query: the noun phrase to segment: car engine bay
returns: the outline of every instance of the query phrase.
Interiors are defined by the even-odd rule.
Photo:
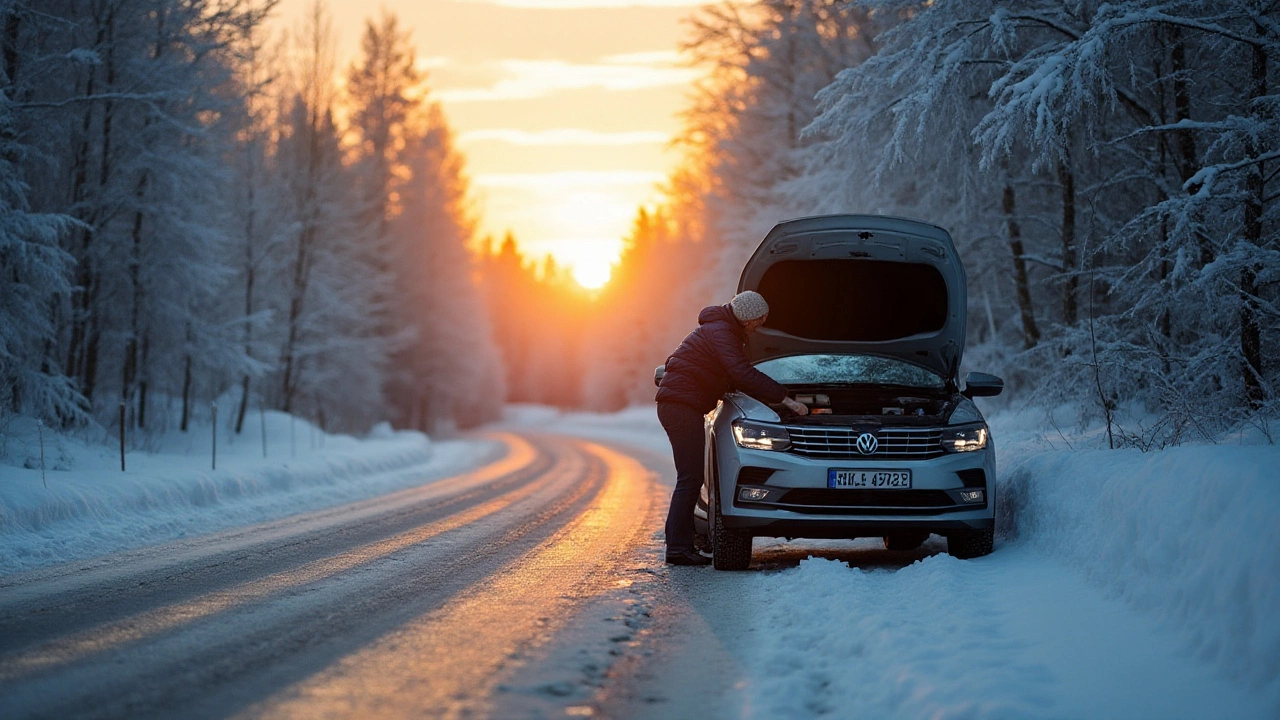
[[[942,424],[955,408],[960,399],[960,395],[943,391],[913,390],[902,388],[880,388],[825,386],[808,386],[792,389],[789,396],[809,408],[809,416],[799,416],[778,405],[781,420],[790,424],[825,425],[847,425],[852,420],[872,420],[883,425],[913,426]]]

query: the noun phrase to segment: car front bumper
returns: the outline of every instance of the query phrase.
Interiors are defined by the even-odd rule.
[[[873,537],[906,532],[948,533],[972,530],[988,530],[994,528],[994,444],[975,452],[947,454],[935,458],[906,460],[898,459],[812,458],[786,452],[744,449],[728,440],[729,447],[721,447],[718,477],[722,519],[727,527],[756,536],[819,538]],[[911,490],[881,489],[866,490],[828,489],[827,480],[830,468],[851,468],[875,470],[912,470]],[[741,499],[739,493],[744,487],[768,492],[765,498],[754,502]],[[982,502],[967,501],[961,493],[983,490]]]

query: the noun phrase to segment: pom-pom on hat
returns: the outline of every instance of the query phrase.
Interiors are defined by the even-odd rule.
[[[762,295],[754,291],[745,291],[734,296],[730,303],[731,308],[737,320],[744,323],[761,318],[768,314],[769,310],[768,304]]]

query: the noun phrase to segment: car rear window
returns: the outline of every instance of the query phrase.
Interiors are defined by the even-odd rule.
[[[765,327],[801,338],[828,341],[879,342],[938,332],[945,326],[948,310],[946,281],[936,268],[926,264],[864,260],[829,259],[778,262],[769,267],[759,282],[757,290],[768,299],[770,310]]]
[[[880,384],[927,388],[943,388],[945,384],[943,378],[921,367],[897,359],[863,355],[813,354],[776,358],[756,364],[756,368],[781,384]]]

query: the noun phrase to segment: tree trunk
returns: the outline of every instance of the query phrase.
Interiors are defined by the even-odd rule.
[[[255,198],[252,148],[250,148],[249,171],[246,184],[248,209],[245,232],[245,270],[246,274],[244,315],[245,319],[245,353],[247,358],[252,358],[252,329],[250,324],[253,311],[253,296],[255,281],[255,272],[253,251],[255,234]],[[235,434],[241,434],[250,396],[251,377],[246,373],[242,379],[242,396],[235,425]]]
[[[1241,269],[1240,291],[1240,323],[1242,371],[1246,397],[1250,408],[1256,410],[1261,408],[1266,394],[1262,382],[1263,363],[1257,278],[1264,266],[1255,262]],[[1243,239],[1256,248],[1261,246],[1265,180],[1263,163],[1258,163],[1248,170],[1246,178],[1246,196],[1244,207]],[[1259,44],[1252,48],[1250,107],[1256,107],[1267,91],[1267,55],[1263,46]],[[1254,135],[1250,134],[1246,140],[1246,156],[1256,157],[1262,152]]]
[[[290,299],[286,344],[284,353],[283,392],[282,410],[287,413],[292,412],[297,370],[296,349],[298,338],[300,321],[307,282],[308,247],[315,230],[311,228],[305,228],[300,236],[297,255],[295,260],[293,289]]]
[[[137,419],[137,427],[146,428],[146,419],[148,390],[149,384],[148,380],[149,354],[149,336],[144,334],[141,343],[142,347],[139,373]]]
[[[112,131],[114,103],[108,100],[103,103],[99,169],[97,180],[99,195],[97,202],[86,221],[88,227],[81,232],[82,246],[78,263],[81,270],[78,274],[79,303],[73,314],[71,357],[78,372],[81,392],[92,408],[100,345],[101,325],[97,305],[97,270],[89,259],[88,249],[103,210],[103,196],[110,181],[112,169]],[[115,6],[106,6],[106,17],[95,18],[97,25],[95,47],[105,47],[105,83],[108,90],[114,89],[116,77],[114,30]],[[84,155],[76,170],[76,201],[82,201],[87,177],[89,133],[91,129],[94,103],[88,103],[82,127],[85,134],[82,146]],[[86,87],[86,96],[95,95],[97,71],[92,69]]]
[[[5,18],[3,35],[4,39],[3,56],[5,75],[12,87],[16,85],[18,69],[18,60],[17,43],[19,38],[20,20],[19,14],[11,7]],[[17,99],[11,95],[10,100]]]
[[[1076,246],[1076,196],[1074,182],[1074,173],[1070,166],[1069,156],[1059,165],[1059,177],[1062,193],[1062,263],[1063,271],[1067,276],[1064,282],[1062,305],[1062,322],[1068,326],[1076,324],[1078,314],[1077,297],[1079,278],[1077,274],[1078,260]]]
[[[1009,246],[1012,253],[1016,295],[1023,327],[1024,348],[1029,349],[1035,347],[1038,343],[1040,336],[1036,323],[1033,310],[1020,227],[1015,217],[1015,192],[1012,184],[1006,184],[1003,191],[1002,209],[1006,219]]]
[[[180,426],[180,431],[185,432],[188,430],[191,400],[192,370],[192,356],[188,352],[185,357],[184,366],[184,377],[182,389],[182,404]]]
[[[237,413],[235,428],[235,434],[241,434],[250,396],[250,384],[251,380],[248,374],[245,374],[242,379],[242,396]]]
[[[1174,123],[1191,118],[1191,99],[1190,86],[1187,80],[1187,68],[1185,56],[1185,45],[1180,28],[1172,28],[1171,72],[1174,102]],[[1177,165],[1182,182],[1186,183],[1199,169],[1195,137],[1192,130],[1178,130],[1174,135],[1177,153]],[[1202,267],[1213,262],[1215,254],[1210,238],[1204,232],[1196,232],[1196,239]]]
[[[143,213],[135,212],[132,227],[132,255],[129,262],[129,275],[132,286],[130,324],[130,332],[125,346],[123,363],[121,399],[123,403],[132,404],[134,399],[134,385],[138,374],[140,326],[140,316],[142,301],[142,291],[140,277]],[[134,196],[141,202],[144,192],[146,177],[145,171],[140,178]],[[136,408],[133,415],[136,423],[138,415]]]

